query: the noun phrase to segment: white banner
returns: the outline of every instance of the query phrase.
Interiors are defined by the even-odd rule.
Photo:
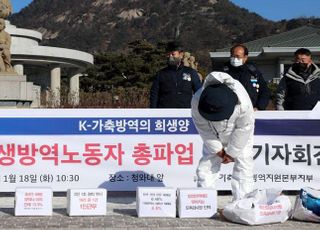
[[[133,191],[139,186],[166,187],[196,187],[196,168],[202,152],[202,141],[195,129],[188,109],[168,109],[164,110],[150,109],[92,109],[62,110],[1,110],[0,121],[0,192],[13,192],[16,187],[50,187],[55,191],[64,191],[68,189],[87,188],[105,188],[109,191]],[[306,186],[319,187],[320,181],[320,135],[319,120],[307,118],[308,112],[270,112],[256,112],[256,129],[254,149],[255,159],[255,179],[257,188],[278,187],[287,190],[296,190]],[[217,185],[217,190],[230,190],[230,183],[233,164],[223,165]]]

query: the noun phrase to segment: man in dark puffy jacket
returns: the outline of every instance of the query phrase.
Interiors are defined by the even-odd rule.
[[[168,66],[160,70],[155,77],[151,88],[150,95],[150,108],[191,108],[191,100],[194,93],[201,87],[201,83],[197,73],[193,68],[183,66],[182,60],[183,56],[183,51],[180,45],[176,42],[168,43],[167,52],[168,50]]]
[[[295,62],[289,69],[281,80],[278,86],[277,93],[276,102],[277,110],[312,110],[317,103],[320,99],[320,69],[313,63],[310,50],[303,48],[299,48],[295,53]]]
[[[234,46],[230,49],[230,61],[223,66],[223,71],[227,73],[240,82],[244,87],[249,95],[254,108],[254,110],[265,110],[269,103],[270,96],[270,92],[264,79],[260,71],[252,64],[247,62],[249,53],[247,48],[243,45],[239,44]]]

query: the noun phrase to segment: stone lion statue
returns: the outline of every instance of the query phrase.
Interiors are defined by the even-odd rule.
[[[10,34],[5,31],[5,20],[2,18],[0,18],[0,73],[13,73],[13,69],[11,63],[11,55],[10,50],[11,42],[11,38]]]
[[[4,18],[3,19],[8,17],[12,12],[12,6],[10,1],[8,0],[0,0],[0,18]]]

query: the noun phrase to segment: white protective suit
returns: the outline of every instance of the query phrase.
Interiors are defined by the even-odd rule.
[[[254,121],[254,113],[251,101],[245,89],[240,82],[234,79],[228,74],[220,72],[211,72],[206,78],[202,88],[197,91],[192,100],[192,117],[195,125],[203,141],[203,155],[200,161],[197,169],[198,183],[199,187],[215,188],[215,182],[219,175],[220,167],[223,159],[215,154],[224,148],[225,152],[235,159],[233,170],[231,186],[232,185],[233,200],[237,200],[243,198],[245,194],[250,193],[253,189],[253,143]],[[238,98],[238,103],[235,107],[234,112],[228,120],[216,121],[210,121],[201,116],[198,109],[199,99],[204,88],[210,85],[223,83],[234,91]]]

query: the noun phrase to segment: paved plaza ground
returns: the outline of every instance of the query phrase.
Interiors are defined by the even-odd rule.
[[[55,194],[53,201],[53,215],[50,217],[14,217],[14,199],[13,194],[1,194],[0,201],[0,229],[150,229],[154,230],[159,229],[191,229],[195,230],[210,229],[287,229],[297,229],[320,230],[320,224],[314,223],[302,222],[290,220],[282,224],[278,224],[250,227],[238,224],[229,223],[221,218],[217,215],[211,219],[203,219],[197,218],[191,219],[169,218],[138,218],[136,212],[135,193],[117,193],[113,192],[108,194],[108,201],[107,208],[108,212],[107,216],[101,217],[69,217],[66,212],[67,201],[65,194]],[[218,195],[218,207],[222,209],[231,199],[231,195]],[[294,202],[295,197],[290,195],[290,199]]]

